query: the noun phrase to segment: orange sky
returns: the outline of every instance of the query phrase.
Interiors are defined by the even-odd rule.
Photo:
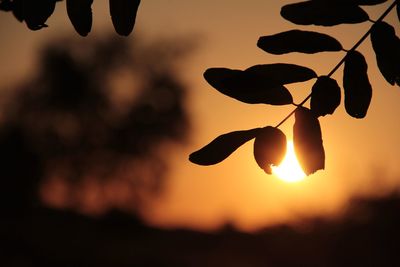
[[[163,0],[143,0],[139,10],[135,32],[145,37],[193,35],[201,38],[200,47],[185,68],[184,76],[190,86],[190,111],[193,122],[193,132],[190,144],[179,151],[170,151],[172,170],[165,194],[148,209],[147,218],[151,223],[162,226],[188,226],[203,229],[211,229],[227,221],[231,222],[246,231],[270,224],[291,221],[304,216],[332,214],[340,210],[349,197],[360,194],[381,194],[389,190],[398,189],[400,184],[400,166],[398,162],[400,147],[400,104],[400,89],[386,83],[379,72],[368,40],[358,49],[366,55],[369,66],[368,72],[373,89],[373,98],[367,117],[360,121],[346,115],[343,105],[339,107],[334,115],[321,118],[321,124],[326,154],[326,170],[318,172],[300,183],[290,184],[282,182],[275,177],[264,174],[253,159],[251,142],[239,149],[228,159],[218,165],[207,167],[196,166],[187,160],[189,154],[203,146],[220,134],[236,130],[275,125],[290,111],[292,107],[276,107],[261,105],[247,105],[226,97],[213,89],[202,78],[203,71],[210,67],[225,67],[243,69],[255,64],[281,62],[298,64],[312,68],[320,75],[326,74],[343,57],[342,53],[323,53],[315,55],[291,54],[283,56],[268,55],[256,47],[258,37],[296,28],[322,31],[339,39],[345,48],[349,48],[369,29],[369,22],[358,25],[343,25],[332,28],[314,27],[300,27],[286,21],[279,16],[280,6],[294,1],[234,0],[203,1]],[[78,38],[68,20],[62,2],[48,22],[50,28],[37,32],[32,32],[18,22],[9,14],[0,13],[0,35],[2,39],[0,46],[0,80],[3,85],[26,76],[33,66],[38,47],[46,40],[70,33]],[[88,39],[100,36],[112,28],[106,0],[96,0],[94,6],[94,20],[93,29]],[[290,86],[297,102],[309,93],[312,82]],[[392,1],[367,9],[372,19],[376,19]],[[393,11],[385,20],[392,24],[400,36],[400,24]],[[291,139],[293,120],[289,120],[281,128]],[[341,86],[341,69],[334,76]]]

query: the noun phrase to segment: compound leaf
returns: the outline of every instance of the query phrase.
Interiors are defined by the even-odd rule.
[[[345,100],[344,101],[346,112],[351,116],[355,118],[364,118],[366,115],[371,101],[372,95],[372,88],[368,78],[367,70],[368,66],[366,61],[363,55],[357,51],[350,51],[346,56],[344,70],[343,83]]]
[[[204,147],[197,151],[193,153],[189,156],[189,160],[193,163],[200,165],[211,165],[216,164],[222,161],[232,154],[238,148],[250,140],[256,137],[260,130],[260,127],[255,129],[240,131],[231,132],[220,136],[215,139],[210,143]]]
[[[320,125],[318,120],[314,113],[310,110],[303,107],[298,107],[295,113],[295,120],[293,136],[294,147],[296,155],[306,175],[309,175],[325,167],[325,154],[324,150]]]
[[[283,32],[273,35],[260,37],[257,44],[258,47],[267,52],[274,54],[283,54],[293,52],[298,52],[311,54],[319,52],[330,51],[338,51],[342,50],[342,45],[334,38],[328,35],[316,32],[309,31],[295,30],[291,30],[289,31]]]
[[[311,105],[311,109],[316,116],[324,116],[328,114],[333,114],[336,109],[339,105],[341,100],[341,92],[339,86],[335,80],[327,76],[322,76],[317,79],[316,83],[312,87]]]
[[[254,142],[254,157],[258,165],[262,169],[268,174],[272,173],[272,167],[280,164],[284,157],[286,153],[287,144],[286,137],[282,131],[276,128],[269,126],[261,129],[258,132]]]

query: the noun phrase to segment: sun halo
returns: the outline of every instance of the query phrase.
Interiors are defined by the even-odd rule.
[[[295,154],[293,142],[294,141],[288,140],[287,145],[287,151],[285,156],[283,160],[279,166],[273,166],[272,169],[273,174],[274,174],[281,180],[288,183],[292,183],[302,181],[306,176],[299,163]]]

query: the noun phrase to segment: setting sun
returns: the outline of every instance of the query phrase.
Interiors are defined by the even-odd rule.
[[[275,167],[272,167],[273,173],[274,174],[280,179],[286,182],[297,182],[303,180],[306,176],[306,175],[303,171],[295,155],[293,141],[288,141],[287,148],[287,152],[285,156],[285,157],[280,165]]]

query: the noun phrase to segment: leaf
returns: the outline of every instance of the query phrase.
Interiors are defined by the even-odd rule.
[[[292,104],[293,99],[289,91],[283,86],[277,86],[271,87],[263,83],[262,79],[255,77],[251,77],[243,72],[245,71],[227,69],[225,68],[210,68],[204,73],[204,77],[208,83],[220,92],[237,100],[250,104],[260,104],[258,103],[277,105]]]
[[[138,8],[140,4],[140,0],[109,0],[110,12],[113,24],[115,29],[117,33],[123,36],[128,36],[132,31],[134,27],[135,22]]]
[[[341,100],[341,92],[339,86],[335,80],[326,76],[322,76],[317,79],[316,83],[312,86],[311,106],[311,110],[318,116],[324,116],[328,114],[333,114],[336,109],[339,105]]]
[[[362,5],[375,5],[383,3],[387,1],[388,0],[314,0],[312,1],[316,1],[329,4],[339,4],[337,3],[343,4]]]
[[[387,1],[388,0],[354,0],[352,1],[356,3],[354,4],[361,5],[374,5],[381,4]],[[342,0],[344,1],[346,0]]]
[[[52,14],[55,8],[56,0],[37,0],[39,1],[24,0],[22,5],[23,17],[29,29],[34,30],[39,30],[47,26],[45,23]]]
[[[240,131],[231,132],[220,136],[215,139],[210,143],[201,149],[193,153],[189,156],[189,160],[193,163],[200,165],[211,165],[216,164],[222,161],[232,154],[238,148],[250,140],[256,137],[261,128],[257,128],[255,129]]]
[[[301,66],[292,64],[279,63],[271,64],[256,65],[249,68],[244,71],[249,77],[262,79],[266,84],[272,86],[270,87],[276,86],[293,83],[299,82],[303,82],[317,77],[316,73],[312,70],[306,67]]]
[[[255,139],[254,144],[254,157],[256,161],[260,168],[264,170],[267,174],[271,174],[272,172],[271,166],[275,166],[280,164],[284,157],[286,153],[287,144],[286,137],[282,131],[276,128],[269,126],[260,129]]]
[[[320,125],[318,120],[314,113],[308,109],[303,107],[298,107],[295,113],[295,120],[293,136],[293,140],[295,152],[298,159],[306,175],[309,175],[325,167],[325,154],[324,150]]]
[[[303,25],[312,25],[310,24],[325,26],[332,26],[345,23],[359,23],[367,21],[369,18],[368,14],[362,9],[359,6],[345,2],[310,1],[303,2],[300,2],[283,6],[281,10],[281,16],[292,23]]]
[[[346,56],[345,61],[343,81],[344,92],[345,98],[345,109],[349,115],[355,118],[364,118],[366,115],[371,101],[372,95],[372,88],[368,78],[367,71],[368,66],[364,57],[362,54],[356,51],[350,51]]]
[[[293,52],[298,52],[311,54],[319,52],[328,51],[338,51],[342,50],[342,45],[334,38],[328,35],[316,32],[296,30],[292,30],[290,31],[283,32],[273,35],[260,37],[258,41],[257,46],[267,52],[274,54],[283,54]]]
[[[210,68],[204,73],[204,77],[208,83],[220,92],[226,95],[246,103],[255,104],[259,103],[277,105],[291,104],[293,101],[291,94],[283,85],[289,83],[306,81],[317,76],[315,72],[308,68],[291,64],[276,63],[278,64],[269,64],[253,66],[243,71],[239,70],[233,70],[225,68]]]
[[[87,36],[91,30],[92,26],[92,10],[91,6],[94,0],[66,0],[67,13],[70,20],[77,33],[83,36]]]
[[[396,35],[394,28],[390,25],[385,22],[378,22],[372,27],[371,34],[371,39],[372,45],[376,55],[377,64],[380,71],[388,83],[392,85],[396,84],[400,87],[400,39]]]
[[[2,0],[4,1],[0,1],[0,10],[8,12],[8,11],[12,11],[13,9],[13,2],[9,0]]]
[[[14,0],[13,3],[13,14],[18,21],[22,22],[24,20],[23,9],[23,0]]]

